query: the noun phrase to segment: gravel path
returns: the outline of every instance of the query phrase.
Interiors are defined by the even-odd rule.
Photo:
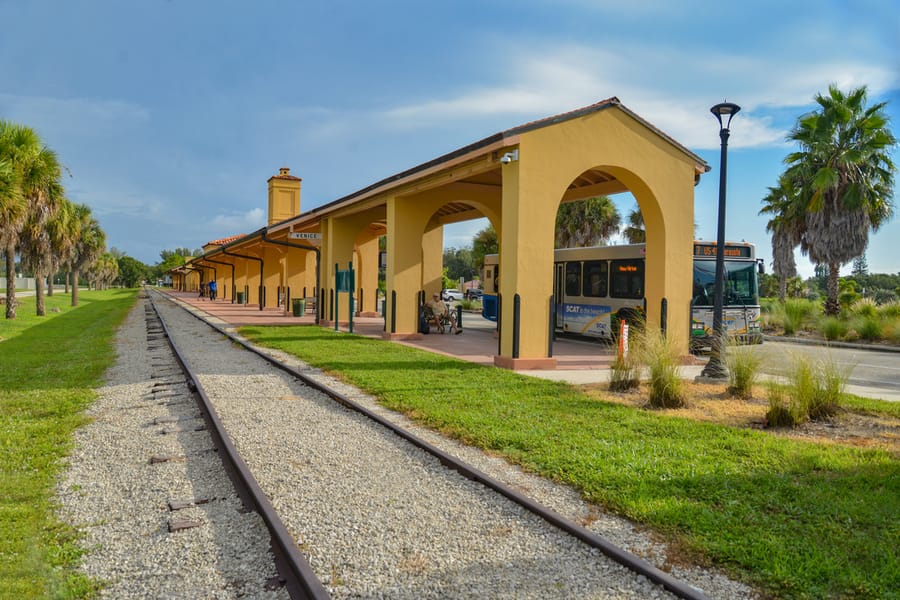
[[[157,303],[239,450],[323,583],[336,598],[670,598],[670,594],[505,499],[441,466],[435,459],[240,348],[167,301]],[[667,565],[666,548],[624,520],[606,514],[584,503],[574,491],[528,474],[496,458],[444,438],[378,406],[372,399],[288,357],[279,357],[430,442],[658,566]],[[72,502],[88,513],[73,520],[81,525],[107,519],[141,521],[112,498],[129,498],[129,469],[145,469],[149,449],[128,434],[81,434],[73,465],[77,471],[86,441],[98,444],[91,468],[81,467],[83,477],[67,478],[62,495],[72,497],[98,487],[87,502]],[[665,569],[714,598],[753,598],[752,590],[710,570],[669,566]],[[131,464],[115,470],[95,463],[104,459],[103,446],[133,445]],[[93,410],[95,417],[111,412],[109,428],[118,429],[117,419],[133,419],[139,427],[153,417],[103,407],[106,391]],[[123,329],[121,352],[139,351],[139,338]],[[137,563],[156,568],[164,551],[142,553]],[[140,364],[149,369],[149,360],[136,356],[120,373],[134,373]],[[87,565],[117,561],[110,557],[93,560],[94,551],[86,559],[86,570],[104,577]],[[88,546],[102,539],[101,524],[93,525]],[[182,443],[200,436],[194,432],[153,438],[181,438]],[[158,566],[178,578],[189,578],[175,563],[172,568]],[[100,480],[74,491],[70,482]],[[199,530],[162,535],[169,541]],[[143,548],[129,547],[120,549],[136,556]],[[183,463],[165,464],[168,469],[185,468]],[[199,494],[187,486],[178,495]],[[188,597],[177,590],[165,597]],[[131,385],[147,385],[145,375]],[[109,376],[115,381],[118,365]],[[174,493],[157,491],[164,498]]]
[[[148,344],[143,300],[139,300],[117,335],[118,357],[88,414],[94,421],[77,431],[67,469],[58,487],[61,518],[84,531],[82,568],[87,575],[107,582],[101,597],[121,599],[176,598],[289,598],[284,590],[266,591],[266,580],[276,575],[266,528],[256,513],[244,513],[207,431],[194,431],[203,424],[196,406],[163,339]],[[176,512],[169,509],[169,500],[211,500]],[[200,527],[171,532],[168,527],[181,521],[200,522]],[[151,463],[153,458],[174,457],[170,461]]]

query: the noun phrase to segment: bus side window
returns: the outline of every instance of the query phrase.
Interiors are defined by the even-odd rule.
[[[566,280],[565,287],[565,292],[566,296],[581,296],[581,262],[567,262],[565,265],[565,276]]]
[[[607,296],[608,265],[606,261],[585,261],[583,268],[583,296],[588,297],[603,297]]]
[[[610,296],[619,298],[642,299],[644,291],[643,289],[644,281],[644,265],[643,261],[637,260],[615,260],[611,262],[611,275]]]

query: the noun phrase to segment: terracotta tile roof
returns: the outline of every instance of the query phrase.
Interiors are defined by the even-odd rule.
[[[209,241],[206,245],[216,245],[223,246],[241,238],[246,236],[246,234],[239,234],[220,239]]]

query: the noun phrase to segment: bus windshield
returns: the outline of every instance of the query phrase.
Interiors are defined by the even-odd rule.
[[[725,260],[726,284],[723,297],[723,306],[734,306],[755,305],[759,304],[755,262],[737,261],[731,261]],[[714,306],[715,261],[704,260],[700,261],[695,260],[693,271],[693,306]]]

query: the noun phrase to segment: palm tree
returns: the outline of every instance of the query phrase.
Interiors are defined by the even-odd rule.
[[[47,178],[46,183],[34,189],[29,195],[28,216],[20,234],[20,253],[23,264],[33,269],[35,280],[36,302],[36,316],[45,316],[44,284],[45,278],[52,270],[52,245],[48,225],[49,221],[55,216],[63,199],[63,190],[59,180],[61,170],[54,153],[44,148],[36,163],[40,164]]]
[[[614,203],[605,195],[563,204],[558,209],[556,221],[555,248],[560,248],[594,246],[605,242],[613,235],[618,232],[621,221],[621,217]]]
[[[106,237],[99,224],[92,216],[90,208],[85,205],[77,204],[73,213],[76,235],[71,263],[73,288],[71,306],[78,306],[78,295],[79,275],[81,271],[87,269],[104,252]]]
[[[765,229],[772,234],[773,262],[773,271],[779,278],[779,299],[784,302],[786,295],[788,279],[796,276],[796,264],[794,256],[794,249],[800,242],[802,233],[800,225],[803,221],[795,214],[797,205],[794,201],[795,194],[787,181],[783,179],[778,187],[770,187],[767,195],[763,200],[764,206],[759,213],[772,215]]]
[[[7,286],[6,319],[14,319],[16,315],[15,280],[15,257],[19,241],[19,235],[28,215],[28,205],[34,192],[39,189],[44,180],[41,164],[36,162],[43,149],[39,137],[32,129],[11,122],[0,120],[0,159],[5,165],[4,183],[0,185],[0,189],[6,190],[0,196],[0,237],[6,257],[7,273]]]
[[[473,238],[472,251],[472,257],[474,265],[480,270],[484,262],[484,256],[488,254],[495,254],[499,252],[499,240],[495,229],[489,224],[487,227],[479,231]]]
[[[6,239],[6,232],[14,228],[14,224],[18,222],[25,210],[25,203],[21,193],[20,180],[17,173],[13,168],[12,162],[4,157],[0,147],[0,253],[7,248]],[[9,311],[9,305],[13,305],[13,312],[12,317],[14,317],[15,291],[14,256],[12,257],[13,269],[11,269],[7,260],[7,311]]]
[[[646,242],[646,232],[642,214],[638,206],[629,212],[628,219],[628,224],[623,230],[623,234],[629,244],[637,244]]]
[[[74,214],[75,208],[74,204],[64,197],[60,203],[55,215],[47,222],[47,228],[50,238],[51,251],[50,258],[50,283],[47,296],[53,296],[53,278],[59,271],[62,266],[70,262],[74,248],[76,234]],[[68,273],[66,279],[66,291],[68,294]]]
[[[800,241],[801,249],[813,262],[829,266],[825,314],[837,314],[840,309],[838,298],[838,282],[840,266],[863,254],[867,248],[869,230],[876,231],[893,216],[892,200],[895,168],[889,155],[897,143],[888,126],[889,120],[884,111],[885,102],[866,108],[867,91],[865,85],[845,95],[833,84],[826,95],[818,94],[815,99],[820,109],[800,118],[787,139],[799,143],[800,150],[787,156],[785,178],[796,191],[796,219],[803,218]]]
[[[89,281],[93,284],[93,289],[97,290],[108,289],[110,284],[118,275],[118,263],[111,253],[105,252],[95,260],[89,269],[88,274]]]

